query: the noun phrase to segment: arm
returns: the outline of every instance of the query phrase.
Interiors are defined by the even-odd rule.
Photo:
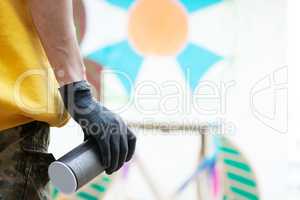
[[[72,0],[28,0],[28,5],[35,25],[50,63],[53,68],[56,78],[60,85],[60,86],[85,79],[85,69],[82,57],[81,57],[76,37],[75,27],[73,20],[73,9]]]
[[[121,118],[103,106],[93,98],[89,84],[85,79],[85,70],[82,58],[77,43],[73,19],[72,4],[72,0],[27,0],[35,26],[50,63],[53,68],[56,78],[60,85],[60,92],[66,108],[75,121],[80,125],[83,130],[85,137],[93,139],[97,142],[100,153],[99,159],[109,175],[117,170],[127,161],[131,159],[135,149],[136,139],[134,135],[128,128]]]

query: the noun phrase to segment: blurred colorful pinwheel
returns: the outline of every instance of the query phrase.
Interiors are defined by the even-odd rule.
[[[88,8],[90,12],[87,13],[87,17],[93,19],[86,24],[87,31],[86,38],[83,39],[82,46],[84,55],[90,60],[102,65],[107,69],[114,71],[127,94],[131,94],[133,86],[136,80],[145,60],[154,57],[167,57],[173,59],[177,62],[183,76],[186,80],[193,92],[197,86],[199,81],[208,70],[219,62],[225,59],[228,55],[228,48],[225,50],[223,43],[231,40],[225,37],[229,35],[226,31],[222,32],[226,23],[226,19],[229,15],[222,14],[229,6],[224,4],[228,1],[220,0],[202,0],[198,1],[188,0],[111,0],[104,1],[96,0],[87,0],[85,4],[94,6]],[[223,4],[226,6],[220,6],[223,10],[216,9],[214,13],[219,13],[218,17],[212,18],[209,8],[217,7]],[[200,20],[203,12],[203,21]],[[108,26],[110,30],[106,30]]]

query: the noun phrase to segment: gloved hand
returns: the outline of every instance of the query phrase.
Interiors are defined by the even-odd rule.
[[[106,169],[106,174],[111,174],[121,168],[123,164],[131,159],[135,150],[136,138],[120,117],[103,106],[92,97],[90,86],[87,81],[79,81],[63,86],[59,89],[66,108],[72,117],[82,128],[86,139],[93,138],[97,143],[101,154],[99,157],[102,164]]]

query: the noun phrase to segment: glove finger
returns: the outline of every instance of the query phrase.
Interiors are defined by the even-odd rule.
[[[107,175],[108,174],[112,174],[118,167],[119,163],[120,147],[120,139],[119,135],[115,135],[110,138],[110,145],[111,157],[111,161],[109,166],[106,170]]]
[[[123,165],[126,160],[128,152],[128,144],[127,137],[125,136],[123,137],[121,137],[120,142],[120,149],[119,164],[117,170],[119,170]]]
[[[98,148],[100,152],[100,161],[103,166],[104,167],[106,168],[110,166],[112,154],[111,156],[111,153],[109,139],[97,138],[96,137],[96,141],[98,145]]]
[[[127,162],[132,159],[132,157],[135,151],[136,143],[136,137],[128,127],[127,132],[128,148],[128,152],[127,156],[126,161]]]

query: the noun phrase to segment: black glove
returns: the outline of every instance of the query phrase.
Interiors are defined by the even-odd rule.
[[[106,169],[106,174],[111,174],[121,168],[123,164],[131,159],[135,150],[136,138],[120,117],[103,106],[92,97],[90,86],[87,81],[79,81],[63,86],[59,89],[63,99],[66,108],[75,121],[81,126],[85,135],[85,139],[93,138],[97,143],[101,154],[99,157],[102,164]]]

